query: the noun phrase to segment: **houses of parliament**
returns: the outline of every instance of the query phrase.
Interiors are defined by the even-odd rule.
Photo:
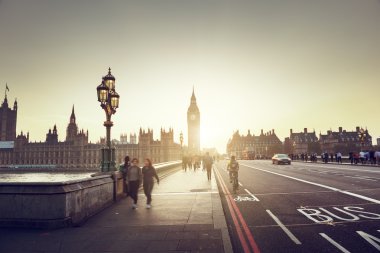
[[[98,169],[100,165],[101,155],[100,149],[105,145],[105,140],[101,139],[99,143],[90,143],[88,137],[88,131],[79,130],[76,119],[75,110],[73,106],[66,132],[66,137],[64,141],[59,141],[58,136],[58,131],[56,125],[49,129],[44,142],[31,142],[29,139],[29,133],[21,133],[16,136],[16,128],[18,108],[17,101],[14,102],[13,108],[9,106],[7,97],[6,95],[0,109],[0,168],[11,165],[16,166],[52,166],[65,169],[92,170]],[[123,162],[125,156],[141,158],[150,157],[154,163],[159,163],[181,159],[181,145],[174,142],[174,131],[170,128],[169,130],[161,129],[160,136],[161,140],[154,140],[152,129],[144,130],[140,128],[138,136],[138,142],[136,134],[130,135],[129,142],[127,135],[121,135],[119,140],[114,140],[113,144],[116,150],[116,163],[119,164]]]

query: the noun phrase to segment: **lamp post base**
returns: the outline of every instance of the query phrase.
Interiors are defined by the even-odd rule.
[[[101,172],[109,172],[116,171],[115,154],[115,148],[111,148],[105,147],[101,149]]]

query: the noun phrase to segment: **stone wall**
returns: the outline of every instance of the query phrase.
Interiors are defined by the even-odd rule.
[[[110,205],[125,196],[123,187],[125,183],[121,172],[115,172],[107,174],[101,173],[96,174],[91,178],[62,182],[40,183],[23,183],[17,182],[5,183],[0,183],[0,227],[21,227],[44,228],[55,228],[69,226],[76,226],[80,225],[92,216]],[[176,161],[155,165],[159,175],[165,174],[170,169],[177,167],[182,162]]]
[[[90,217],[113,203],[114,197],[114,182],[111,175],[104,175],[82,180],[56,183],[0,183],[0,226],[5,227],[22,227],[51,228],[75,225],[79,225]]]

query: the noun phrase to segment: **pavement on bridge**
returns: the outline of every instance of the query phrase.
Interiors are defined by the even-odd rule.
[[[231,194],[232,190],[226,169],[226,162],[217,163],[216,171],[220,191],[224,196],[222,200],[228,223],[231,228],[232,242],[235,252],[259,252],[380,252],[380,168],[343,165],[301,163],[294,163],[290,165],[274,165],[269,161],[240,161],[239,182],[241,186],[237,194]]]
[[[124,252],[222,252],[232,253],[231,243],[219,193],[214,176],[211,182],[207,181],[206,173],[200,170],[196,172],[192,171],[185,172],[181,170],[161,180],[160,185],[155,184],[153,199],[151,210],[145,208],[146,197],[141,193],[139,197],[138,210],[132,210],[130,198],[124,199],[90,219],[82,227],[60,229],[51,231],[20,229],[0,229],[0,252],[14,253],[19,252]]]

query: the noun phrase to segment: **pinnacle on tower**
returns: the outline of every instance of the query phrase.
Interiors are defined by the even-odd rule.
[[[196,101],[195,92],[194,87],[193,85],[193,90],[191,98],[191,101]]]
[[[75,112],[74,104],[72,107],[72,112],[70,117],[70,121],[71,123],[75,123],[76,119]]]

